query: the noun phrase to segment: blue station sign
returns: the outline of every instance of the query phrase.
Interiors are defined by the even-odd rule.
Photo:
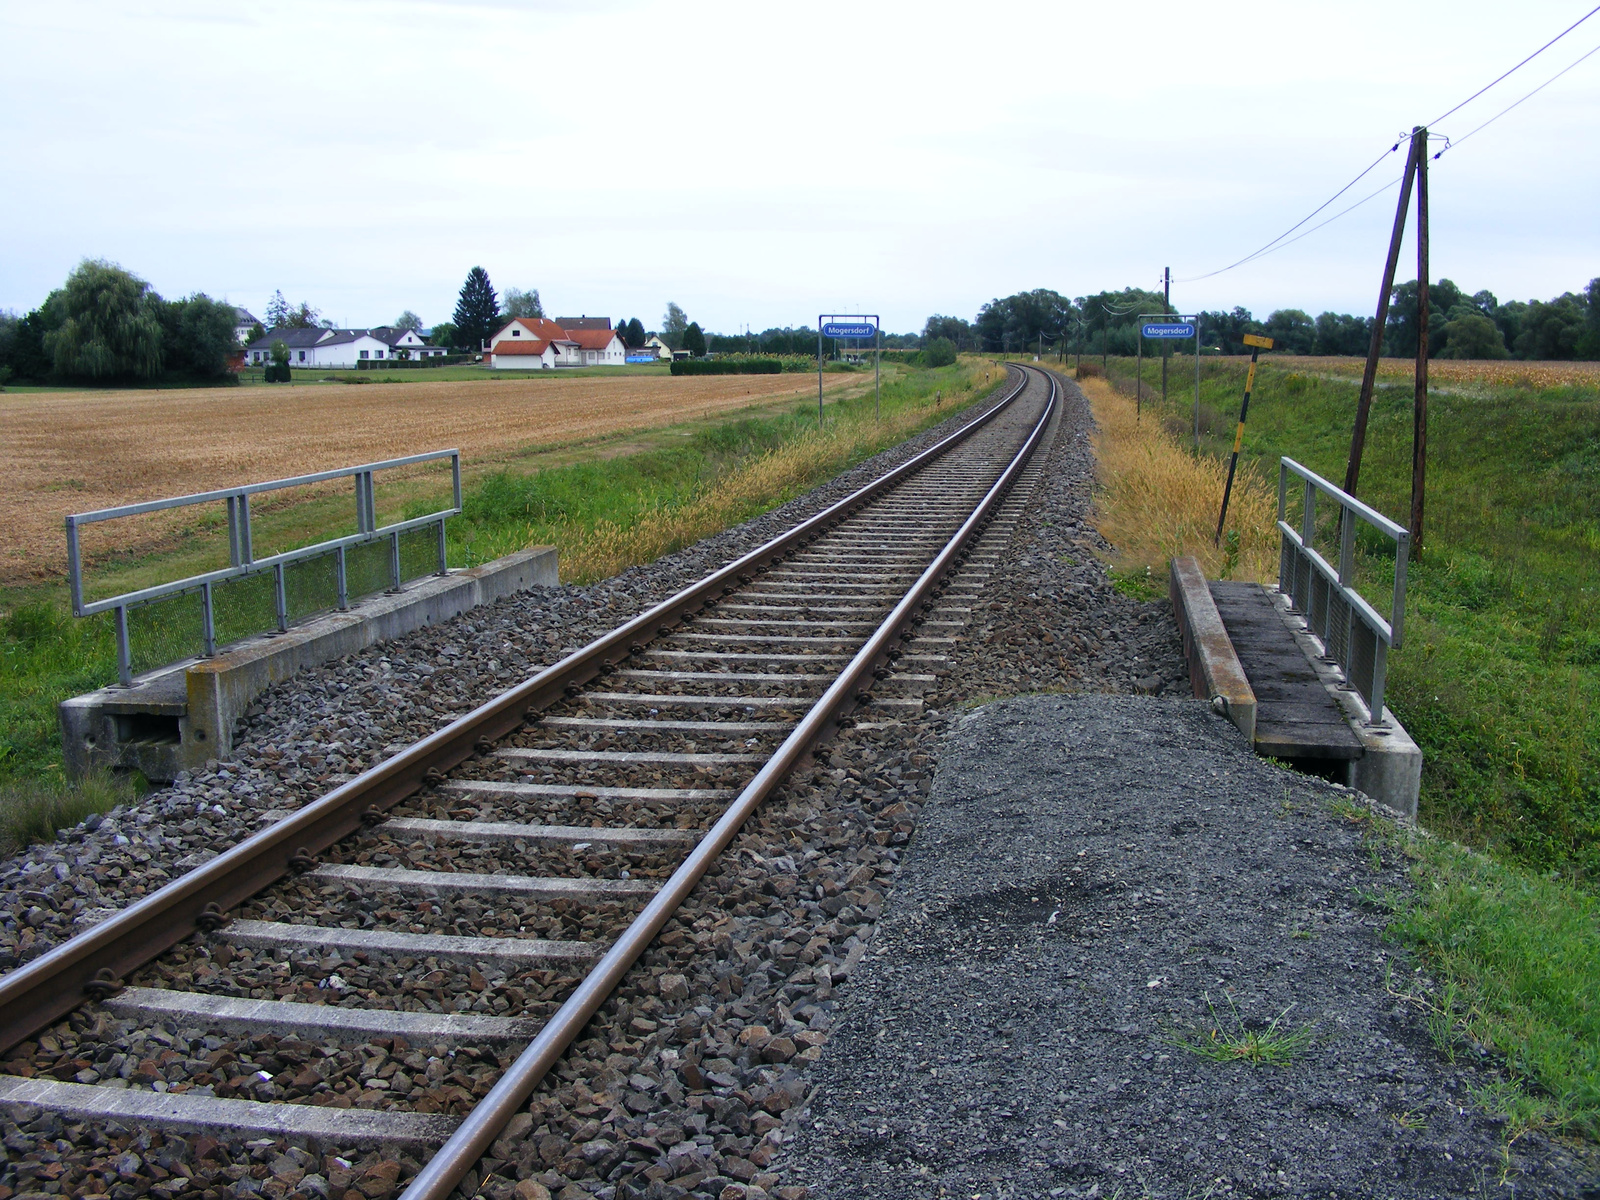
[[[1195,327],[1193,323],[1185,322],[1172,322],[1170,323],[1147,323],[1142,326],[1142,335],[1147,338],[1160,339],[1183,339],[1195,337]]]
[[[871,323],[848,323],[830,322],[823,324],[821,331],[824,337],[853,339],[870,338],[876,334],[876,327]]]

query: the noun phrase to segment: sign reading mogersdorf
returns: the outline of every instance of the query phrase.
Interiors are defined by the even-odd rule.
[[[874,337],[877,328],[871,323],[848,323],[830,322],[823,324],[821,332],[824,337],[856,339]]]
[[[1175,322],[1173,323],[1147,323],[1142,326],[1142,335],[1147,338],[1160,339],[1183,339],[1195,337],[1195,325],[1187,322]]]

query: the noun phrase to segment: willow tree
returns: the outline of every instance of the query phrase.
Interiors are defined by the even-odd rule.
[[[85,260],[70,274],[58,297],[65,320],[45,336],[45,346],[57,375],[98,379],[133,378],[146,379],[155,377],[162,371],[162,341],[161,300],[145,281],[104,260]]]

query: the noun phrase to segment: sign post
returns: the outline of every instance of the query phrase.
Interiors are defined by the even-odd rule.
[[[1235,442],[1230,459],[1224,494],[1214,544],[1220,544],[1227,509],[1235,476],[1237,462],[1242,446],[1242,439],[1256,372],[1260,349],[1271,349],[1275,343],[1272,338],[1247,333],[1241,340],[1252,348],[1251,356],[1237,428]]]
[[[817,359],[818,365],[818,378],[819,428],[823,420],[823,338],[863,339],[872,336],[875,344],[875,420],[878,416],[881,393],[880,362],[881,358],[881,335],[879,314],[819,314]]]
[[[1136,389],[1142,399],[1142,343],[1144,338],[1161,339],[1178,339],[1193,338],[1195,343],[1194,431],[1197,454],[1199,449],[1199,405],[1200,365],[1199,361],[1201,316],[1197,314],[1190,316],[1178,316],[1166,314],[1140,314],[1141,324],[1138,361],[1139,381]],[[1136,399],[1136,413],[1140,407]],[[1164,318],[1151,321],[1152,317]]]

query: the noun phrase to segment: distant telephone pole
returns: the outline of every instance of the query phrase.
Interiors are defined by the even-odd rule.
[[[1356,495],[1379,358],[1381,354],[1390,300],[1411,193],[1416,176],[1418,159],[1426,155],[1426,129],[1414,127],[1384,270],[1369,350],[1361,387],[1343,491]]]
[[[1423,542],[1427,433],[1427,404],[1430,304],[1429,291],[1429,234],[1427,160],[1427,129],[1421,127],[1413,136],[1419,147],[1415,152],[1416,161],[1418,284],[1418,342],[1415,371],[1413,465],[1410,525],[1410,558],[1420,558]]]
[[[1163,406],[1165,406],[1168,396],[1168,348],[1165,340],[1162,340],[1162,390]],[[1171,310],[1170,297],[1170,266],[1164,269],[1164,314],[1170,314]]]

